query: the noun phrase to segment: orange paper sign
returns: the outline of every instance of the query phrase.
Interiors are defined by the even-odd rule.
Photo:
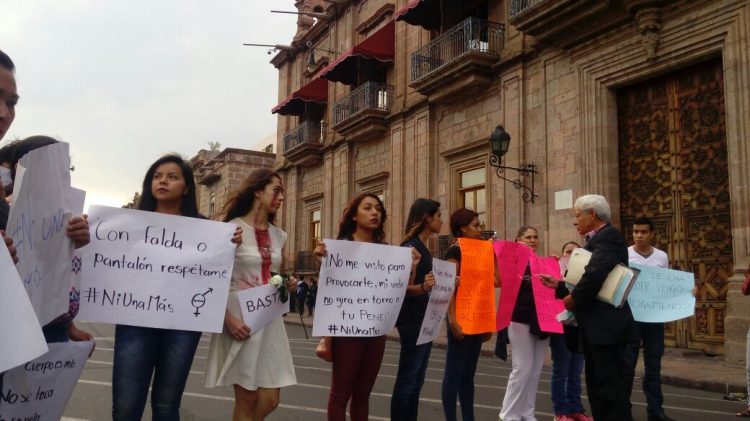
[[[495,331],[494,259],[492,243],[488,241],[476,240],[460,238],[458,242],[461,252],[460,277],[460,284],[456,297],[456,319],[465,334],[477,334]]]

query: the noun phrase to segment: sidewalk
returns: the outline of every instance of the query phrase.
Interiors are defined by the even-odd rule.
[[[745,367],[727,364],[721,356],[713,357],[704,355],[701,351],[672,348],[666,348],[662,363],[662,384],[671,385],[721,393],[738,392],[746,392],[746,374]],[[495,342],[494,338],[483,344],[482,354],[488,356],[494,356],[494,348]],[[444,328],[439,337],[433,342],[433,346],[440,348],[445,348],[447,343]],[[301,325],[300,316],[296,313],[289,313],[285,318],[286,323]],[[312,317],[304,316],[303,320],[311,335]],[[398,333],[395,329],[388,334],[388,340],[398,341]],[[639,377],[643,375],[642,357],[636,370]],[[545,366],[551,366],[550,356],[548,352]]]

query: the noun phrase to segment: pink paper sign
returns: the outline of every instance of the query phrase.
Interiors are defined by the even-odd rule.
[[[532,254],[529,261],[532,275],[532,286],[539,325],[541,330],[545,332],[556,333],[563,333],[562,324],[555,318],[558,314],[565,310],[563,301],[555,298],[555,290],[544,285],[538,275],[543,274],[551,275],[554,279],[561,279],[559,263],[557,259],[553,257],[540,257]]]
[[[529,247],[522,243],[506,241],[495,241],[493,246],[500,276],[501,286],[500,298],[496,321],[496,329],[500,330],[509,326],[512,314],[521,284],[521,279],[531,256],[532,252]]]

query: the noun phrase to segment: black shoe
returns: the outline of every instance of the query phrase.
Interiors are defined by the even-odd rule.
[[[659,415],[648,415],[648,421],[675,421],[675,420],[671,418],[664,413],[663,413]]]

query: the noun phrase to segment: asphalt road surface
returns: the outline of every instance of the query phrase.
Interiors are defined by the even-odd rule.
[[[331,365],[317,358],[314,353],[317,339],[306,339],[301,326],[287,324],[287,330],[290,340],[298,384],[282,390],[280,407],[267,419],[272,420],[295,420],[314,421],[326,419],[326,406],[331,373]],[[114,327],[110,325],[80,323],[82,327],[96,336],[97,349],[87,363],[65,413],[64,421],[95,420],[111,420],[111,379],[114,343]],[[208,351],[209,335],[203,335],[193,363],[181,410],[182,420],[231,420],[234,394],[230,388],[203,388],[203,372]],[[725,401],[720,394],[697,390],[664,386],[665,408],[670,416],[678,421],[733,419],[735,410],[742,407],[742,403]],[[492,357],[480,357],[475,381],[476,385],[475,412],[478,420],[497,420],[511,364]],[[370,420],[388,420],[391,395],[397,369],[399,344],[389,340],[379,376],[370,399]],[[445,350],[434,348],[420,400],[419,419],[433,421],[443,420],[440,391],[445,359]],[[537,398],[537,419],[550,421],[553,416],[549,391],[550,370],[545,366]],[[635,420],[646,420],[645,398],[637,384],[633,396]],[[148,404],[144,420],[151,420]],[[588,402],[584,399],[584,404],[588,409]]]

